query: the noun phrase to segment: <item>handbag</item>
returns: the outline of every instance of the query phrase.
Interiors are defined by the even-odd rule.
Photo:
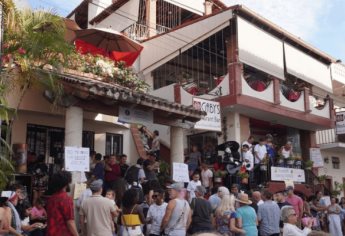
[[[140,225],[136,226],[130,226],[128,227],[124,216],[122,214],[122,217],[121,217],[124,223],[124,227],[128,235],[129,236],[144,236],[144,235],[141,229]],[[130,213],[131,216],[133,212],[136,206],[136,204],[132,209]]]

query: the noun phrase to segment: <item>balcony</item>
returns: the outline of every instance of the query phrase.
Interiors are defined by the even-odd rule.
[[[156,29],[151,29],[146,25],[141,24],[137,23],[134,23],[123,31],[123,33],[133,40],[139,41],[143,41],[149,38],[150,32],[152,35],[156,35],[164,33],[170,30],[170,28],[160,25],[156,24]]]
[[[320,147],[321,150],[327,150],[337,152],[344,152],[345,148],[345,134],[339,135],[336,134],[336,130],[334,129],[326,129],[328,130],[317,131],[316,134],[316,142]]]

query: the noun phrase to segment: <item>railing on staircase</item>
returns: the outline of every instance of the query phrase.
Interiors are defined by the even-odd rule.
[[[325,195],[331,195],[331,190],[323,183],[319,180],[317,175],[311,170],[305,170],[306,182],[307,185],[311,188],[314,193],[317,191],[318,191],[322,190]]]

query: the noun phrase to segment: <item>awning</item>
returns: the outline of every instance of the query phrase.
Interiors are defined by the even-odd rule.
[[[328,92],[332,92],[332,82],[331,77],[330,66],[326,65],[310,56],[297,49],[286,43],[284,43],[286,66],[287,73],[297,77]]]
[[[332,79],[337,81],[345,85],[345,65],[340,63],[332,63],[331,66],[331,73]]]
[[[279,39],[262,30],[256,26],[241,18],[237,17],[238,40],[239,56],[240,61],[274,76],[282,80],[285,80],[284,73],[284,65],[283,46],[283,42]]]

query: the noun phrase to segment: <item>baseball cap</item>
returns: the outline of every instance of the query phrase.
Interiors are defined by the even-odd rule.
[[[173,189],[177,191],[181,191],[184,187],[184,184],[179,182],[175,183],[174,183],[169,186],[166,187],[169,189]]]

